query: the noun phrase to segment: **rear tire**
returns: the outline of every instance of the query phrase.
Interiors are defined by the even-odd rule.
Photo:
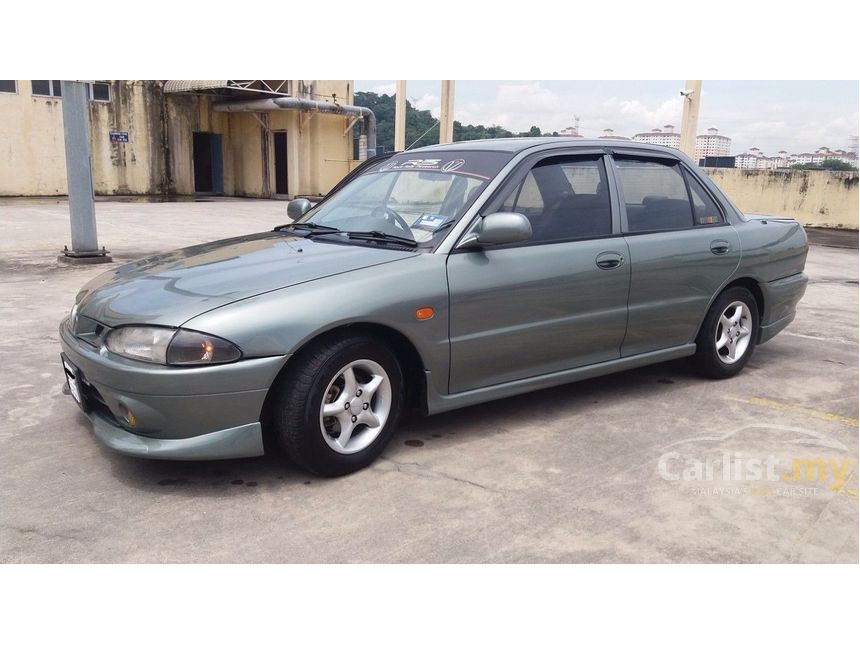
[[[720,294],[708,311],[696,341],[697,350],[693,360],[698,371],[708,378],[718,379],[729,378],[740,372],[753,354],[759,331],[759,314],[755,297],[744,287],[733,287]]]
[[[404,386],[402,370],[396,357],[387,346],[373,337],[341,335],[329,338],[302,351],[292,360],[285,378],[276,382],[270,417],[276,438],[290,459],[297,465],[318,475],[329,477],[341,476],[366,467],[377,458],[395,432],[403,406]]]

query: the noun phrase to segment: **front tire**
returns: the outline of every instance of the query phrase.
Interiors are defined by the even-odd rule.
[[[721,294],[712,305],[707,314],[697,339],[697,349],[694,359],[697,369],[706,377],[717,379],[729,378],[740,372],[753,354],[759,329],[759,314],[756,300],[748,290],[742,287],[732,287]]]
[[[279,383],[272,404],[271,416],[274,432],[284,450],[294,463],[318,475],[329,477],[341,476],[366,467],[377,458],[395,432],[403,406],[404,392],[403,374],[398,360],[386,345],[369,336],[338,336],[322,341],[297,355],[285,378]]]

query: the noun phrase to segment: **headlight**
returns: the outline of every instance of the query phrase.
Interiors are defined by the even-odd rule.
[[[161,364],[182,366],[215,364],[233,362],[240,359],[242,355],[238,347],[223,339],[193,331],[162,327],[140,326],[127,326],[115,329],[108,334],[105,342],[107,349],[113,353],[132,359]]]
[[[240,359],[242,355],[238,347],[226,340],[194,331],[184,330],[179,330],[169,344],[167,351],[167,363],[171,365],[199,365],[234,362]]]

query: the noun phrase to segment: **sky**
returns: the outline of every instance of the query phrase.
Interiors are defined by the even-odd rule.
[[[527,131],[533,124],[550,133],[574,125],[574,115],[580,116],[580,133],[587,137],[598,136],[607,128],[628,137],[670,124],[680,129],[683,81],[456,81],[454,119],[466,124],[500,125],[514,132]],[[704,81],[699,118],[699,134],[713,126],[732,139],[732,153],[737,154],[756,146],[770,156],[783,149],[791,153],[812,152],[822,146],[847,150],[850,135],[858,135],[858,106],[860,87],[857,81]],[[406,95],[417,109],[429,109],[436,118],[439,114],[439,81],[407,81]],[[393,94],[395,85],[391,80],[356,80],[355,90]]]

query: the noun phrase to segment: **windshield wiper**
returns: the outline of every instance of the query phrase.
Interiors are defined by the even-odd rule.
[[[369,240],[376,240],[395,243],[402,244],[412,247],[418,247],[418,242],[413,239],[386,233],[376,230],[370,231],[351,231],[345,232],[350,239]]]
[[[306,230],[308,236],[312,235],[338,233],[342,232],[341,230],[335,227],[325,225],[317,224],[313,222],[300,222],[297,223],[282,225],[276,227],[272,230],[277,231],[289,229],[290,230]]]

